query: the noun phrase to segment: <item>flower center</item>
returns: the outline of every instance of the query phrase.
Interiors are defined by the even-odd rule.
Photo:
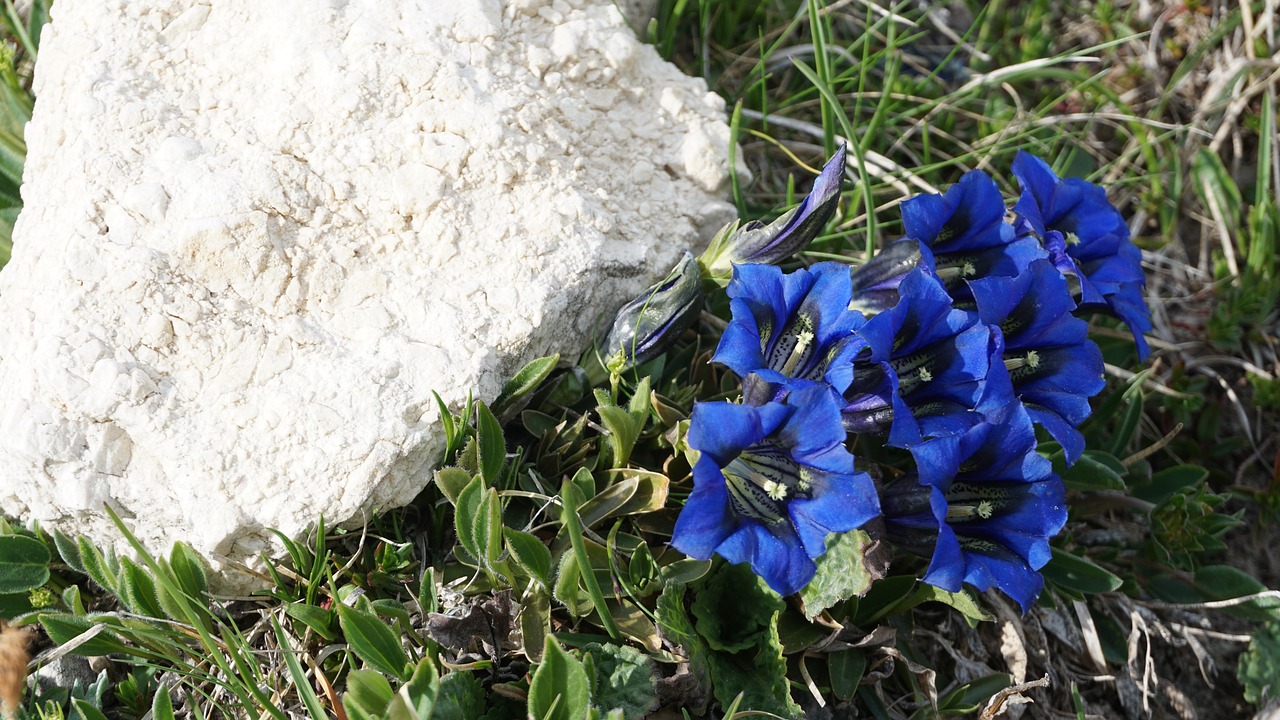
[[[1006,367],[1011,373],[1025,367],[1029,369],[1034,370],[1038,368],[1041,361],[1037,351],[1033,350],[1027,352],[1025,356],[1019,357],[1007,358],[1003,361]]]

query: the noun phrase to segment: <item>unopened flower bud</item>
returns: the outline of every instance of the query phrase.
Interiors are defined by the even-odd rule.
[[[684,257],[668,276],[619,310],[603,346],[606,367],[612,372],[622,372],[654,358],[673,342],[696,318],[702,307],[703,296],[701,275],[697,262],[687,251]]]

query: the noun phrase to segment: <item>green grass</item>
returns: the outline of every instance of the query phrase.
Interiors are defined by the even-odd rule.
[[[663,1],[645,33],[660,53],[725,96],[750,182],[734,183],[733,197],[744,217],[770,219],[791,206],[838,143],[849,143],[851,176],[836,220],[797,262],[836,258],[857,263],[901,231],[895,205],[910,194],[942,189],[976,166],[1002,180],[1017,149],[1051,158],[1057,170],[1105,183],[1148,254],[1156,357],[1143,371],[1112,324],[1094,328],[1115,377],[1086,430],[1091,453],[1069,474],[1073,519],[1059,540],[1044,606],[1017,635],[1028,648],[1027,680],[1051,672],[1052,686],[1028,691],[1042,709],[1120,716],[1120,693],[1093,677],[1129,668],[1131,636],[1154,648],[1155,673],[1190,696],[1209,697],[1232,718],[1260,691],[1255,669],[1275,664],[1267,645],[1253,648],[1243,687],[1221,674],[1215,691],[1202,689],[1189,653],[1159,639],[1199,619],[1221,636],[1240,635],[1240,623],[1278,623],[1263,600],[1219,610],[1192,604],[1252,595],[1265,587],[1222,553],[1224,538],[1243,544],[1236,517],[1273,517],[1280,499],[1262,469],[1277,448],[1261,430],[1277,423],[1277,208],[1280,162],[1274,139],[1277,80],[1266,62],[1236,63],[1232,81],[1213,83],[1206,69],[1238,57],[1266,59],[1280,49],[1264,33],[1245,42],[1265,6],[1200,2],[1163,24],[1159,37],[1130,4],[1095,3],[1092,13],[1046,0],[974,2],[924,12],[916,3]],[[444,468],[415,502],[346,532],[319,525],[309,539],[284,539],[288,557],[264,571],[269,590],[249,598],[211,597],[200,566],[181,545],[165,558],[118,559],[91,546],[6,524],[0,534],[27,534],[50,546],[49,577],[38,593],[0,594],[0,615],[39,625],[55,644],[81,643],[75,653],[110,657],[103,692],[28,694],[23,717],[326,717],[525,717],[526,700],[552,717],[583,717],[583,697],[610,698],[634,714],[650,703],[652,668],[664,679],[663,704],[698,718],[751,710],[743,696],[714,697],[675,676],[682,660],[694,678],[749,672],[710,645],[684,588],[708,586],[717,572],[666,547],[675,511],[690,489],[684,433],[693,401],[732,396],[738,386],[729,373],[707,362],[721,326],[710,318],[642,373],[610,378],[587,357],[530,368],[491,409],[479,404],[447,417]],[[998,595],[944,597],[920,589],[906,560],[864,597],[835,605],[825,619],[846,624],[832,647],[833,628],[806,622],[792,606],[759,621],[775,632],[757,664],[779,663],[797,702],[852,703],[859,713],[889,719],[971,715],[1011,682],[998,625],[980,617],[1015,618]],[[7,0],[1,20],[15,40],[0,76],[0,264],[6,259],[25,153],[21,128],[30,115],[29,66],[36,56],[40,15],[19,19]],[[606,682],[598,668],[623,662],[618,645],[635,648],[637,674]],[[1245,646],[1196,638],[1227,668]],[[1075,645],[1045,634],[1052,617],[1076,635]],[[521,644],[497,641],[507,628],[519,628]]]

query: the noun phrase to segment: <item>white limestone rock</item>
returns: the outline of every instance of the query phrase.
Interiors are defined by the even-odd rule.
[[[297,0],[277,3],[254,0],[58,0],[44,37],[35,85],[39,99],[27,136],[30,151],[13,259],[0,276],[0,511],[120,545],[102,504],[111,503],[152,551],[164,552],[179,538],[212,557],[248,562],[273,543],[268,527],[298,535],[317,519],[357,523],[372,510],[406,503],[423,488],[443,447],[432,390],[456,408],[471,391],[490,401],[510,374],[533,357],[582,351],[605,316],[668,270],[687,247],[705,239],[729,217],[724,102],[639,43],[609,0]]]

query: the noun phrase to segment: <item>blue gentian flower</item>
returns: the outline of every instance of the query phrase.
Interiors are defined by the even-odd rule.
[[[700,271],[696,261],[687,251],[683,258],[667,277],[624,306],[618,311],[610,331],[603,344],[605,365],[615,372],[621,372],[654,358],[664,350],[690,326],[701,310],[703,303],[703,293]]]
[[[1145,280],[1141,264],[1141,251],[1129,240],[1129,231],[1119,211],[1108,201],[1103,188],[1079,178],[1060,179],[1044,161],[1021,150],[1011,167],[1023,190],[1014,210],[1027,221],[1041,237],[1056,266],[1077,283],[1081,310],[1106,310],[1120,318],[1133,333],[1141,360],[1150,353],[1143,333],[1151,329],[1150,314],[1141,296]],[[1060,236],[1050,237],[1051,231],[1056,231]]]
[[[1030,262],[1046,255],[1028,225],[1011,225],[1003,198],[995,182],[984,172],[976,170],[967,173],[943,194],[922,194],[910,198],[899,205],[906,237],[889,245],[864,265],[853,271],[855,306],[865,312],[876,312],[892,306],[898,282],[917,264],[932,269],[956,302],[970,302],[966,280],[993,275],[1014,276]]]
[[[853,457],[845,448],[837,395],[825,384],[805,383],[792,391],[786,403],[770,402],[758,407],[721,402],[695,404],[688,435],[689,446],[702,453],[693,468],[694,488],[677,520],[671,546],[694,558],[709,559],[715,552],[733,563],[748,563],[778,594],[789,595],[802,589],[817,571],[813,559],[824,553],[827,534],[855,529],[880,514],[876,491],[868,474],[855,471]]]
[[[889,444],[904,447],[920,442],[922,438],[961,432],[982,419],[974,410],[982,396],[992,350],[989,329],[978,321],[977,313],[957,308],[936,277],[922,267],[909,273],[899,286],[900,300],[894,307],[871,318],[857,333],[860,343],[852,343],[827,373],[827,380],[845,397],[844,420],[847,431],[887,434]]]
[[[999,372],[999,364],[994,365],[988,380],[988,391],[995,391],[1001,402],[1010,393],[1020,398],[1032,420],[1042,425],[1062,445],[1068,463],[1074,463],[1084,449],[1084,438],[1076,429],[1091,413],[1089,398],[1102,390],[1105,385],[1103,360],[1100,350],[1088,337],[1088,324],[1072,315],[1075,308],[1066,280],[1049,261],[1041,259],[1031,264],[1026,271],[1015,278],[991,277],[970,282],[982,322],[993,327],[993,339],[998,345],[1006,372]]]
[[[732,224],[721,231],[713,240],[701,260],[708,277],[726,277],[733,265],[747,263],[774,264],[784,261],[806,247],[821,231],[834,214],[839,202],[845,166],[846,148],[842,145],[825,166],[815,181],[810,193],[796,206],[769,224],[753,221],[739,227]]]
[[[751,264],[735,265],[733,278],[727,289],[732,315],[713,358],[744,378],[754,373],[759,380],[779,389],[789,379],[823,381],[831,364],[847,350],[854,332],[866,322],[861,314],[848,308],[851,297],[851,281],[847,266],[840,263],[826,262],[785,274],[775,266]],[[766,395],[771,399],[781,399],[772,388]]]
[[[996,586],[1028,610],[1044,585],[1039,571],[1052,557],[1048,541],[1066,522],[1065,487],[1047,460],[1035,452],[1036,440],[1030,419],[1019,403],[1011,402],[988,413],[984,421],[962,434],[930,440],[911,448],[919,474],[906,476],[884,490],[882,500],[888,536],[900,547],[932,557],[923,581],[952,592],[959,591],[966,582],[983,591]]]

